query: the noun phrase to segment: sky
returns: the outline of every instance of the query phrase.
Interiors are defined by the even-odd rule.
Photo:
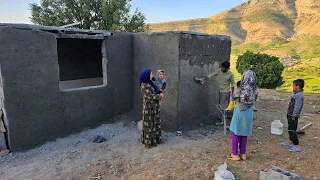
[[[181,20],[195,18],[209,17],[222,11],[231,8],[244,2],[246,0],[132,0],[131,4],[133,9],[140,8],[147,18],[147,23],[155,22],[159,22],[177,20]],[[0,0],[0,23],[31,23],[29,19],[30,15],[29,4],[32,3],[39,3],[41,0]]]

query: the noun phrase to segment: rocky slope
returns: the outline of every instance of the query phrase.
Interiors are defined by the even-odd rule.
[[[233,41],[233,54],[237,55],[249,49],[255,51],[264,52],[285,57],[290,57],[298,59],[308,59],[320,57],[320,0],[251,0],[240,5],[210,17],[206,18],[193,19],[180,21],[174,21],[150,24],[151,31],[161,31],[182,30],[195,31],[213,34],[222,34],[231,36]]]

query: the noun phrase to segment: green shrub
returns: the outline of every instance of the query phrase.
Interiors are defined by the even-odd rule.
[[[256,72],[257,78],[257,83],[260,88],[274,89],[282,85],[284,82],[283,83],[282,73],[284,69],[284,65],[280,62],[278,57],[272,56],[265,54],[259,54],[261,53],[256,54],[250,51],[248,51],[241,55],[239,56],[237,61],[236,68],[238,72],[242,74],[244,71],[248,70],[252,70]]]

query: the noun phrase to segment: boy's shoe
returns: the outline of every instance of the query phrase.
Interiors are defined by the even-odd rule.
[[[193,77],[194,81],[195,81],[200,84],[203,85],[204,83],[204,78],[199,78],[195,76]]]
[[[293,145],[287,141],[286,142],[282,142],[281,145],[288,146],[292,147]]]
[[[301,148],[295,147],[297,146],[292,146],[292,148],[288,151],[295,152],[301,152]]]

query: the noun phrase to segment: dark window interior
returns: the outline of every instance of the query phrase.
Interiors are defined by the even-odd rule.
[[[72,80],[81,79],[92,78],[103,77],[102,72],[102,59],[101,48],[102,40],[84,39],[57,39],[58,49],[58,59],[60,71],[60,81]]]
[[[68,39],[61,38],[57,38],[57,45],[59,69],[60,85],[60,89],[65,89],[86,87],[90,86],[103,85],[102,60],[102,56],[101,47],[103,40],[99,39],[80,39],[66,38]]]

